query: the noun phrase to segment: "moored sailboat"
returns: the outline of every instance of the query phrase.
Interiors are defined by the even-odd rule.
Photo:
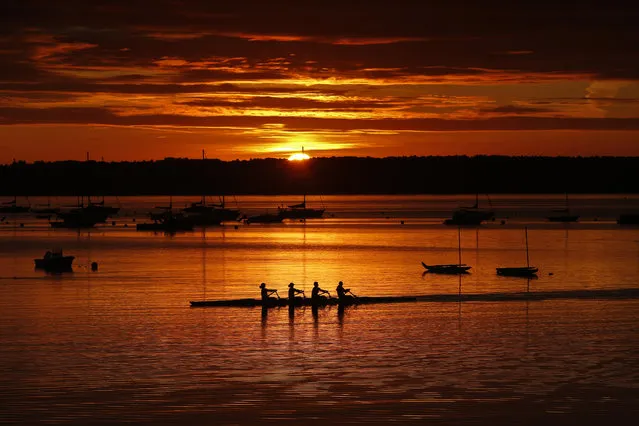
[[[525,228],[526,256],[526,266],[512,267],[500,267],[496,268],[497,275],[519,277],[535,277],[538,271],[538,267],[530,266],[529,258],[528,239],[527,227]]]
[[[40,207],[31,208],[30,211],[36,215],[36,217],[47,218],[54,214],[60,212],[60,207],[52,207],[50,197],[47,197],[47,204]]]
[[[98,204],[94,204],[89,200],[86,206],[84,204],[84,197],[78,197],[78,203],[76,207],[68,211],[60,211],[56,213],[57,218],[61,220],[50,222],[50,225],[55,228],[69,228],[73,229],[86,228],[91,228],[100,223],[105,223],[112,214],[114,208],[101,206]]]
[[[575,214],[570,211],[568,199],[568,192],[565,195],[565,208],[556,210],[555,209],[554,213],[547,217],[548,221],[553,222],[559,222],[566,223],[577,222],[580,216]]]
[[[454,211],[450,219],[446,219],[443,223],[446,225],[456,225],[477,226],[481,224],[482,222],[495,219],[495,212],[491,209],[479,208],[479,197],[477,193],[476,195],[475,205],[468,207],[461,207]]]
[[[247,217],[245,220],[247,224],[256,223],[262,224],[279,223],[283,221],[284,217],[280,214],[275,214],[266,212],[268,213],[259,214]]]
[[[173,211],[172,198],[168,206],[158,206],[155,208],[163,211],[156,213],[148,213],[153,222],[136,224],[136,230],[141,231],[161,231],[169,233],[172,233],[180,231],[192,231],[194,226],[193,222],[186,216],[182,213],[174,213]]]
[[[311,208],[306,207],[306,194],[304,194],[302,202],[298,204],[290,205],[286,207],[278,207],[278,212],[280,216],[284,219],[301,219],[318,218],[322,218],[326,208],[317,209]]]
[[[194,225],[200,226],[213,225],[218,225],[225,221],[236,221],[241,212],[237,209],[231,209],[226,207],[225,201],[225,197],[221,195],[219,204],[208,204],[207,201],[206,196],[202,195],[200,202],[192,202],[190,206],[184,208],[182,212],[190,218]]]
[[[639,213],[625,213],[618,216],[617,223],[620,225],[639,225]]]
[[[0,204],[0,213],[25,213],[30,210],[30,206],[23,206],[17,204],[17,197],[14,196],[13,200]]]
[[[457,264],[433,264],[429,265],[424,262],[421,262],[427,273],[445,274],[456,275],[463,274],[467,274],[472,267],[468,265],[462,263],[461,252],[461,228],[458,228],[458,260],[459,260]]]

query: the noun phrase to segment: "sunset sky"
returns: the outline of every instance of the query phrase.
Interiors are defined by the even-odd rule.
[[[359,156],[484,154],[583,155],[639,155],[639,9],[619,7],[616,2],[529,2],[523,7],[516,2],[444,1],[177,1],[3,0],[0,4],[0,161],[84,159],[86,154],[109,161],[155,159],[174,156],[198,158],[203,148],[210,158],[237,159],[287,156],[303,147],[311,156],[355,155]]]

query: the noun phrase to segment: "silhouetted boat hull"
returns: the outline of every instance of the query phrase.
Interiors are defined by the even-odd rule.
[[[556,222],[567,223],[576,222],[580,219],[578,215],[554,215],[556,216],[551,216],[547,217],[548,221],[552,222]]]
[[[443,223],[450,226],[480,226],[485,219],[478,217],[468,217],[454,217],[450,219],[446,219]]]
[[[0,213],[24,213],[29,212],[31,206],[21,206],[17,204],[17,196],[12,201],[6,202],[0,204]]]
[[[639,288],[627,288],[623,289],[568,290],[558,291],[497,293],[478,293],[462,294],[454,293],[411,296],[358,298],[361,304],[374,304],[410,302],[435,302],[439,303],[452,302],[498,302],[560,300],[630,300],[639,299]],[[190,301],[191,307],[262,307],[261,299],[239,299],[237,300],[200,301]],[[287,306],[287,299],[279,299],[278,303],[268,304],[264,307]],[[329,299],[332,304],[338,304],[336,299]],[[311,299],[305,299],[309,305],[312,306]]]
[[[97,217],[103,217],[105,222],[108,217],[118,214],[121,208],[117,207],[106,206],[102,203],[91,203],[87,206],[82,208],[86,213],[95,215]]]
[[[71,271],[72,269],[72,264],[75,257],[73,256],[63,256],[61,251],[59,252],[52,252],[48,251],[43,258],[34,259],[35,267],[37,269],[42,269],[48,271],[56,272]]]
[[[621,214],[616,222],[621,225],[639,225],[639,214],[634,213],[636,214]]]
[[[194,226],[216,226],[220,225],[223,220],[222,218],[213,212],[208,212],[206,213],[187,214],[186,217]]]
[[[58,212],[57,215],[63,221],[51,222],[51,226],[55,228],[92,228],[98,223],[102,223],[106,222],[107,216],[102,212],[87,208],[83,207],[66,212]]]
[[[316,306],[339,305],[349,305],[372,304],[412,302],[417,300],[412,296],[388,296],[386,297],[359,297],[340,302],[339,298],[334,298],[326,299],[321,301],[315,302],[310,298],[302,299],[296,299],[293,306]],[[289,306],[289,299],[284,298],[271,301],[264,304],[261,299],[244,299],[228,300],[206,301],[191,301],[190,304],[193,307],[268,307]]]
[[[150,213],[149,215],[153,222],[149,223],[140,223],[136,224],[136,231],[159,231],[169,233],[173,233],[183,231],[192,231],[194,226],[194,222],[182,213],[173,213],[172,208],[172,200],[168,207],[155,207],[158,209],[164,209],[164,211],[159,213]]]
[[[24,213],[29,212],[30,208],[25,206],[7,206],[5,207],[0,207],[0,213]]]
[[[76,222],[60,221],[56,221],[54,222],[50,222],[51,227],[53,228],[74,229],[78,229],[93,228],[95,225],[95,223],[84,223]]]
[[[304,195],[302,203],[291,205],[285,208],[282,207],[278,208],[278,214],[284,219],[296,219],[298,220],[303,219],[322,218],[325,211],[325,209],[315,209],[306,207],[306,195]]]
[[[305,208],[301,209],[281,209],[278,214],[284,219],[301,219],[322,218],[325,211],[325,209],[316,209]]]
[[[72,229],[89,228],[93,228],[99,221],[94,218],[95,217],[80,215],[65,215],[57,214],[64,220],[60,221],[50,222],[51,227],[56,228],[67,228]]]
[[[422,262],[423,267],[430,273],[441,274],[449,274],[453,275],[458,274],[467,274],[472,267],[464,264],[451,264],[429,265]]]
[[[141,231],[159,231],[168,232],[189,231],[193,231],[193,224],[189,222],[182,222],[178,223],[174,223],[170,224],[166,223],[141,223],[136,225],[136,230]]]
[[[482,222],[496,219],[495,218],[495,214],[493,210],[479,208],[479,198],[477,193],[476,196],[475,205],[468,207],[461,207],[454,211],[451,218],[444,221],[444,225],[454,225],[458,226],[462,225],[467,226],[479,226]]]
[[[500,268],[495,268],[498,275],[506,276],[519,277],[531,277],[535,276],[539,269],[535,267],[502,267]]]
[[[221,203],[208,205],[206,201],[206,197],[203,195],[201,201],[193,203],[188,207],[182,209],[182,212],[186,214],[197,226],[218,225],[225,221],[236,221],[240,215],[240,211],[236,209],[230,209],[225,207],[224,196],[221,200]]]
[[[245,220],[248,224],[253,223],[267,224],[272,223],[280,223],[283,221],[283,217],[279,214],[271,214],[267,213],[265,214],[257,215],[249,217]]]
[[[60,212],[60,208],[44,208],[40,209],[32,209],[30,210],[31,212],[36,214],[37,215],[51,215],[56,214]]]

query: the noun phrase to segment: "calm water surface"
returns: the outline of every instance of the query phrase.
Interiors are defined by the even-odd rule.
[[[313,280],[332,292],[340,279],[358,295],[415,295],[463,292],[467,293],[632,288],[639,287],[639,229],[619,227],[610,219],[628,199],[588,196],[576,208],[595,213],[581,224],[561,225],[544,223],[539,197],[495,200],[508,220],[461,231],[462,261],[473,266],[472,273],[462,278],[422,274],[421,263],[457,263],[458,233],[438,223],[449,211],[434,212],[431,206],[457,206],[452,197],[325,197],[328,219],[271,226],[225,226],[171,236],[134,231],[133,219],[142,220],[141,212],[163,198],[120,200],[130,206],[116,222],[87,233],[50,229],[45,222],[23,217],[5,219],[0,234],[0,422],[8,424],[92,424],[134,422],[156,424],[236,424],[304,422],[313,423],[561,424],[634,424],[639,410],[639,300],[557,300],[541,302],[419,303],[317,309],[189,308],[189,300],[257,297],[262,280],[283,294],[290,280],[309,293]],[[76,256],[74,273],[53,276],[33,269],[33,259],[54,246]],[[524,266],[526,259],[523,225],[529,228],[530,262],[540,268],[539,280],[496,277],[495,266]],[[256,211],[280,202],[279,197],[256,197],[245,203]],[[100,270],[91,273],[87,265],[98,261]],[[516,205],[526,205],[526,214],[517,215]]]

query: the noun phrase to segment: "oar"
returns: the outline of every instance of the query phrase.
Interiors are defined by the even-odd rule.
[[[353,297],[358,298],[358,296],[354,294],[349,290],[348,293],[350,293]]]
[[[278,294],[277,290],[275,290],[275,293],[278,299],[280,299],[279,292]]]

